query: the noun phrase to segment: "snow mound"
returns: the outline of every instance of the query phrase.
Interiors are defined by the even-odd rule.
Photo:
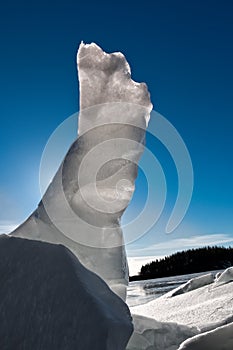
[[[111,291],[104,281],[92,272],[86,269],[70,251],[63,246],[6,236],[0,236],[0,349],[35,350],[124,350],[133,330],[132,320],[127,306],[120,298]]]
[[[172,291],[158,298],[143,305],[136,306],[129,308],[134,315],[152,318],[158,322],[163,330],[165,339],[171,336],[170,331],[168,327],[163,327],[163,325],[171,322],[177,326],[182,333],[181,325],[189,327],[189,331],[197,332],[195,336],[190,338],[188,334],[183,333],[184,338],[189,340],[184,341],[181,346],[179,343],[179,339],[174,336],[178,331],[171,330],[177,346],[173,349],[176,349],[180,346],[179,350],[218,350],[233,350],[233,299],[232,295],[233,291],[232,275],[233,269],[228,267],[218,278],[216,282],[212,283],[214,278],[213,274],[206,274],[200,278],[194,279]],[[151,337],[144,349],[156,349],[165,350],[170,349],[169,344],[160,342],[158,336],[154,346],[151,345]],[[135,323],[135,331],[137,336],[138,323]],[[141,349],[135,346],[132,350]],[[147,332],[145,322],[145,329],[143,334]],[[152,327],[147,327],[150,331]],[[138,342],[142,338],[138,337]],[[134,339],[134,334],[131,339]]]
[[[142,305],[131,307],[130,309],[133,314],[138,314],[146,317],[150,317],[162,322],[173,322],[184,325],[196,327],[203,331],[213,329],[229,321],[233,315],[232,308],[233,310],[233,300],[232,296],[233,290],[233,283],[229,283],[227,284],[219,285],[218,288],[213,288],[214,284],[207,285],[183,294],[178,295],[172,298],[167,298],[166,294],[161,297]]]
[[[215,279],[214,287],[216,287],[220,285],[228,283],[233,281],[233,267],[230,267],[228,268],[222,273],[216,276],[216,281]]]
[[[232,350],[233,348],[233,323],[229,324],[221,327],[219,327],[211,331],[200,334],[189,339],[182,343],[178,350]]]
[[[169,350],[176,350],[180,343],[186,339],[195,335],[198,334],[198,330],[195,328],[191,328],[183,325],[179,325],[175,323],[171,323],[159,322],[154,319],[149,318],[137,315],[133,315],[134,332],[127,346],[127,350],[160,350],[164,349]]]
[[[173,297],[181,294],[186,293],[191,291],[202,287],[206,285],[208,285],[214,282],[214,279],[215,277],[213,273],[208,273],[208,274],[196,277],[191,279],[187,282],[178,287],[171,291],[166,294],[166,297]]]

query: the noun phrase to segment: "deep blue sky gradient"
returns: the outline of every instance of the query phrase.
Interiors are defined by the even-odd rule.
[[[194,167],[195,181],[193,200],[184,223],[173,238],[220,234],[233,237],[233,164],[232,160],[233,140],[232,136],[233,122],[232,118],[233,104],[233,2],[229,0],[217,1],[183,0],[171,1],[119,1],[115,2],[103,1],[52,1],[48,3],[43,0],[39,2],[29,1],[5,3],[1,5],[0,20],[1,49],[0,62],[0,109],[1,117],[0,140],[1,169],[0,176],[0,222],[17,223],[24,219],[36,206],[40,198],[38,179],[40,159],[45,145],[53,130],[66,118],[78,110],[78,85],[76,67],[76,51],[81,40],[88,43],[94,41],[107,52],[120,51],[124,53],[132,68],[132,77],[137,81],[145,81],[148,85],[155,109],[167,118],[177,129],[182,136],[189,150]],[[161,241],[166,240],[160,226],[128,248],[132,255],[140,255],[140,250]],[[165,168],[171,194],[176,190],[176,177],[170,174],[171,167],[162,148],[160,144],[154,151]],[[170,248],[156,253],[153,249],[141,253],[145,255],[161,254],[172,251],[172,243]],[[174,200],[173,196],[167,204],[168,212]],[[139,189],[135,199],[140,197]]]

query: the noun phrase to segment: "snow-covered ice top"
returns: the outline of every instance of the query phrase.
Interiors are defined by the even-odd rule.
[[[138,83],[131,79],[131,69],[124,55],[120,52],[116,52],[109,54],[104,52],[96,43],[86,44],[82,42],[79,48],[77,58],[80,86],[80,110],[100,104],[115,102],[121,102],[132,103],[143,106],[148,110],[148,114],[145,116],[148,122],[152,106],[146,84],[144,83]]]

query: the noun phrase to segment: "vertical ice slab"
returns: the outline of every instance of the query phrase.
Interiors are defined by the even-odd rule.
[[[42,199],[38,207],[28,220],[11,234],[15,236],[62,244],[69,248],[79,259],[84,266],[96,273],[106,281],[115,293],[125,299],[126,289],[128,281],[128,270],[122,231],[120,225],[120,219],[132,196],[134,189],[134,182],[137,175],[137,164],[143,151],[145,132],[149,119],[152,106],[146,84],[134,82],[131,78],[130,68],[123,54],[119,53],[107,54],[94,43],[87,45],[81,43],[77,58],[80,89],[80,105],[78,137],[69,150],[57,173]]]

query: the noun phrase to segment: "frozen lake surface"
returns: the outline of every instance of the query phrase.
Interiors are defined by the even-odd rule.
[[[144,304],[161,296],[182,284],[186,283],[187,281],[191,279],[199,276],[204,275],[210,272],[215,273],[219,272],[219,270],[215,270],[217,271],[212,271],[190,274],[168,277],[153,279],[138,281],[130,282],[127,291],[127,304],[130,306],[134,306]]]

